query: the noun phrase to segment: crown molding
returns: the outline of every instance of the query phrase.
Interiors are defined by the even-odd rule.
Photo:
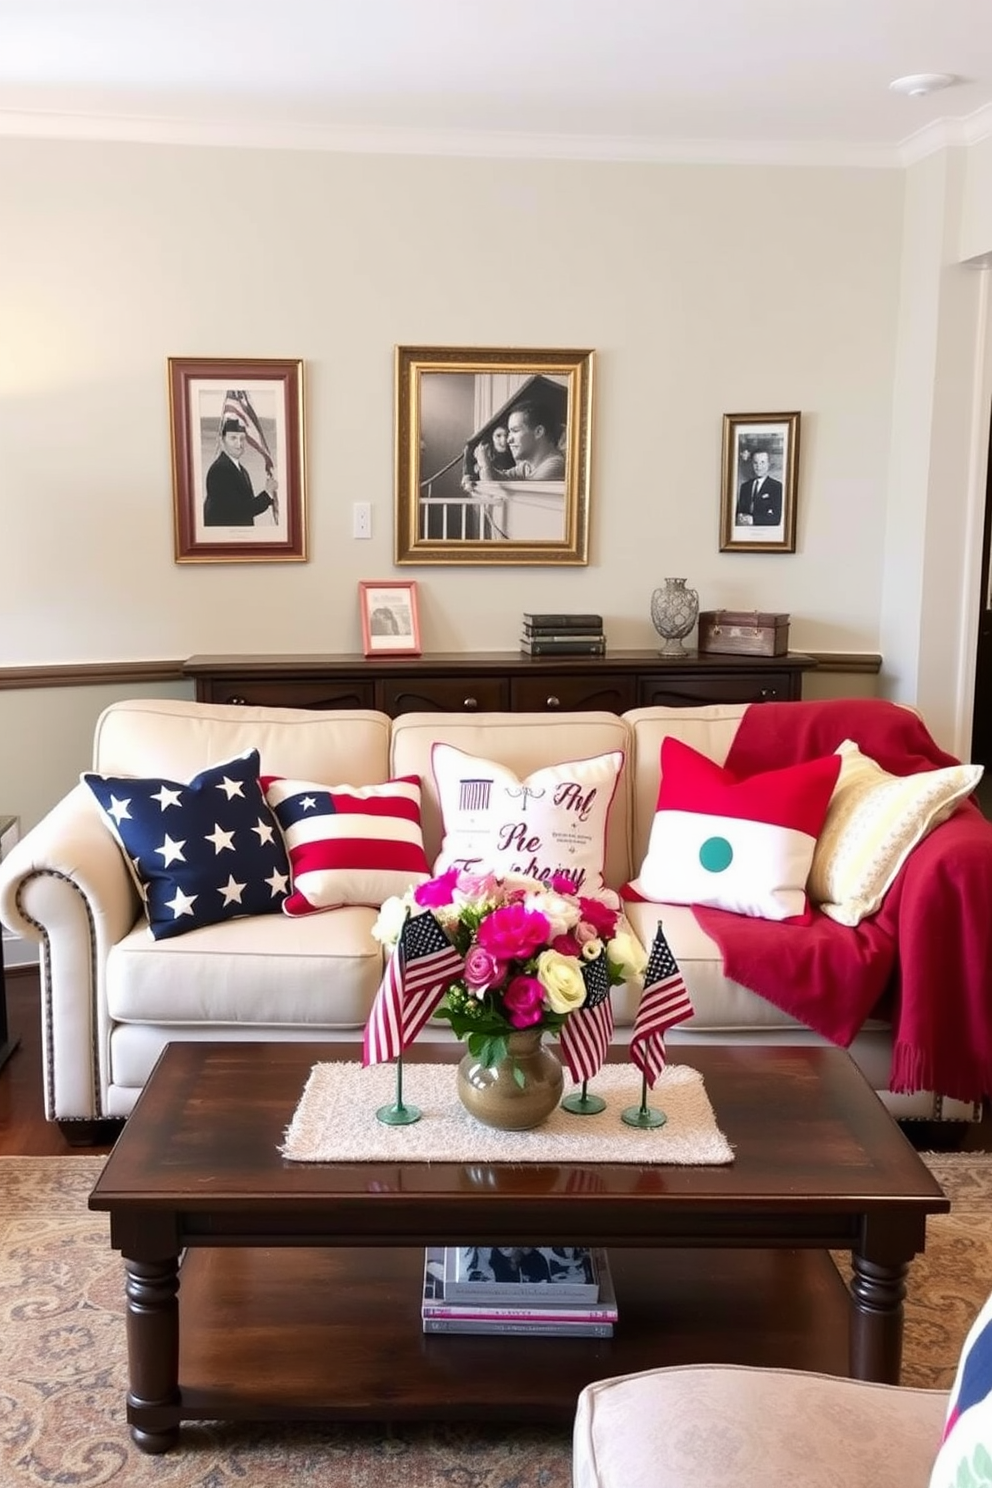
[[[425,130],[389,128],[329,128],[272,122],[202,120],[155,117],[65,114],[0,110],[0,137],[93,142],[177,145],[197,147],[464,158],[569,160],[612,163],[635,163],[900,168],[900,147],[835,141],[817,142],[740,141],[623,136],[534,134],[508,131]]]
[[[899,148],[900,164],[910,166],[943,149],[973,146],[992,136],[992,105],[988,105],[963,119],[945,119],[938,120],[904,140]]]
[[[192,147],[463,158],[565,160],[610,163],[696,164],[839,168],[901,169],[946,148],[975,145],[992,135],[991,104],[962,120],[941,119],[894,145],[837,141],[761,141],[531,133],[507,131],[430,130],[390,128],[341,128],[271,122],[17,111],[0,109],[0,137],[93,142],[175,145]]]

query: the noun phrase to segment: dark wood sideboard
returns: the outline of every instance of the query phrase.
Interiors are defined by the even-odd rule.
[[[319,709],[375,708],[393,717],[411,711],[496,711],[601,710],[620,713],[643,705],[689,706],[701,704],[799,700],[803,673],[816,668],[816,659],[798,652],[772,658],[707,654],[672,660],[648,650],[617,650],[601,657],[558,656],[534,658],[514,652],[433,653],[415,657],[366,657],[354,654],[246,655],[198,655],[188,658],[182,670],[194,680],[198,702]]]

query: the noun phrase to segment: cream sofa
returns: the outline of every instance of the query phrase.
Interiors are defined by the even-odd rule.
[[[343,907],[293,920],[277,914],[242,918],[158,942],[148,933],[133,882],[87,788],[80,783],[16,846],[0,867],[0,918],[11,930],[40,943],[45,1112],[65,1124],[127,1116],[165,1043],[172,1039],[359,1040],[383,970],[380,949],[370,934],[375,907]],[[96,724],[92,768],[100,773],[185,779],[246,749],[258,747],[264,772],[358,787],[413,773],[423,780],[425,846],[432,862],[440,843],[440,813],[429,760],[434,740],[500,761],[521,775],[557,762],[622,748],[627,759],[609,821],[605,879],[615,888],[634,875],[644,853],[656,802],[660,739],[672,733],[722,764],[746,706],[641,709],[628,714],[409,714],[394,720],[373,711],[315,712],[144,699],[117,703],[103,712]],[[673,1047],[697,1041],[823,1042],[759,996],[724,978],[720,953],[687,907],[665,906],[665,932],[688,985],[696,1016],[669,1035]],[[887,1090],[892,1031],[881,1021],[861,1030],[850,1052],[897,1116],[973,1118],[973,1107],[957,1102],[936,1106],[930,1093],[894,1097]],[[618,1038],[628,1037],[637,999],[626,987],[613,991]],[[628,916],[643,941],[651,943],[657,908],[632,904]]]

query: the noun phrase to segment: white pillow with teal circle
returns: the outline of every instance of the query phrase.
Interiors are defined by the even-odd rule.
[[[758,918],[784,920],[809,917],[806,884],[819,834],[841,764],[836,754],[741,779],[674,737],[662,741],[660,787],[647,852],[637,877],[627,888],[628,896],[659,902],[708,906]]]

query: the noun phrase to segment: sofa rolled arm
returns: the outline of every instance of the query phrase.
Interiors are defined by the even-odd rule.
[[[104,1114],[100,1093],[106,1086],[109,1027],[105,990],[105,969],[110,948],[130,931],[140,911],[140,900],[121,851],[103,822],[87,788],[79,784],[18,842],[0,865],[0,918],[12,931],[41,944],[40,967],[44,1091],[46,1115],[49,1119],[100,1119]]]

